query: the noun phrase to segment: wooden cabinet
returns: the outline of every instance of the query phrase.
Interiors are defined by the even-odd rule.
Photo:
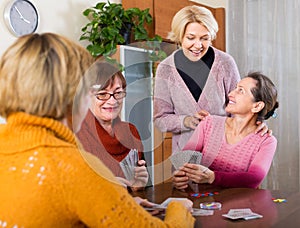
[[[155,184],[170,181],[172,176],[172,165],[169,158],[171,156],[172,152],[172,133],[169,132],[165,133],[160,132],[155,126],[154,128],[154,178]]]
[[[148,8],[150,13],[154,19],[154,4],[153,0],[122,0],[122,4],[125,9],[136,7],[143,10]],[[154,36],[154,24],[156,23],[152,23],[152,25],[148,26],[147,25],[147,29],[149,33],[150,37]]]

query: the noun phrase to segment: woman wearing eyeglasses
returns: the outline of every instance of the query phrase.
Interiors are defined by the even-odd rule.
[[[126,95],[126,81],[123,75],[118,69],[118,68],[104,61],[97,61],[90,70],[88,74],[92,75],[90,79],[95,81],[91,83],[90,93],[91,101],[88,113],[83,122],[80,129],[77,133],[78,137],[86,150],[101,159],[122,182],[131,188],[131,190],[139,190],[146,186],[148,179],[148,173],[146,167],[146,163],[143,159],[143,146],[138,131],[134,125],[130,123],[121,121],[119,116],[123,105],[123,100]],[[138,151],[138,160],[133,174],[134,178],[130,180],[126,178],[122,169],[119,163],[127,156],[129,152],[134,150]],[[130,166],[126,166],[125,169],[129,167]]]

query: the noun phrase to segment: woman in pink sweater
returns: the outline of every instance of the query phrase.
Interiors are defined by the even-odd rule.
[[[229,93],[229,101],[224,111],[231,113],[231,117],[211,116],[207,116],[198,126],[184,148],[184,150],[195,150],[203,153],[201,164],[186,164],[178,170],[174,172],[173,180],[175,188],[182,189],[187,188],[189,180],[198,183],[208,183],[219,186],[228,187],[242,187],[257,188],[261,183],[268,172],[276,149],[277,141],[275,137],[266,135],[262,136],[255,134],[256,124],[257,120],[265,120],[274,114],[275,109],[278,107],[277,96],[277,91],[272,81],[260,73],[256,72],[250,74],[241,80],[235,89]]]

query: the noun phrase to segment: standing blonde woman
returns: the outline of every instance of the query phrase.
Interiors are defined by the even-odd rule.
[[[7,123],[0,127],[0,222],[3,227],[117,227],[121,225],[125,227],[172,227],[176,226],[187,227],[193,227],[194,219],[186,208],[192,205],[191,200],[180,203],[172,201],[167,209],[165,221],[153,217],[140,206],[117,181],[111,172],[105,167],[101,161],[89,153],[81,152],[74,134],[67,125],[67,117],[71,110],[76,88],[88,67],[92,64],[93,60],[87,50],[75,43],[61,36],[50,33],[43,34],[32,34],[21,37],[7,49],[0,62],[0,115],[6,118]]]
[[[194,5],[185,7],[178,11],[172,20],[171,31],[168,38],[180,46],[180,48],[174,52],[162,62],[159,64],[155,78],[154,105],[154,116],[156,126],[163,132],[169,131],[173,133],[172,140],[172,146],[173,152],[180,151],[190,137],[193,131],[202,119],[209,114],[226,116],[225,107],[226,101],[228,101],[228,94],[236,85],[240,78],[237,66],[233,58],[228,54],[213,47],[212,42],[216,37],[218,30],[218,25],[212,13],[206,8]]]

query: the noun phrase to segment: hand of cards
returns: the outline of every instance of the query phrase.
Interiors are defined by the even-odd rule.
[[[223,214],[222,216],[227,218],[235,220],[238,219],[242,219],[247,220],[260,218],[264,217],[262,215],[252,212],[251,209],[247,208],[243,209],[230,209],[228,213],[227,214]]]
[[[122,170],[126,179],[129,180],[129,181],[134,179],[134,169],[137,165],[139,159],[138,155],[138,151],[135,149],[131,149],[130,151],[124,159],[119,163]]]
[[[186,163],[199,164],[201,163],[202,155],[202,153],[200,152],[189,150],[185,150],[173,154],[170,158],[171,161],[176,170],[177,170],[181,167]]]

